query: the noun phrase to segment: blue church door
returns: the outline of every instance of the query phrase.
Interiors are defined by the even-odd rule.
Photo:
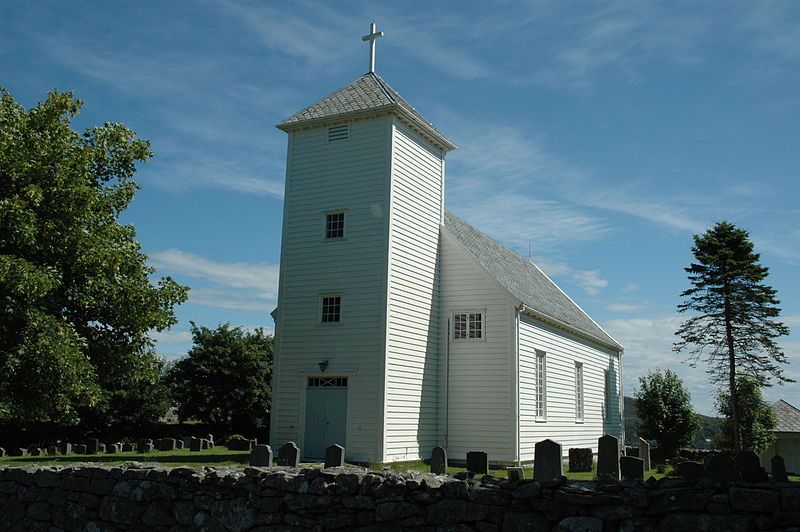
[[[309,377],[306,392],[305,433],[303,454],[305,458],[323,458],[327,447],[333,444],[338,444],[346,448],[347,390],[347,377]]]

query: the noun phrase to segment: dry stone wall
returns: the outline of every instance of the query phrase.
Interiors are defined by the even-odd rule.
[[[563,479],[541,483],[530,480],[514,482],[486,476],[482,480],[418,473],[369,472],[361,468],[343,467],[323,470],[288,468],[171,468],[131,464],[115,467],[80,465],[63,468],[0,468],[0,530],[210,530],[296,531],[309,530],[358,530],[388,532],[395,530],[620,531],[651,530],[663,531],[796,530],[800,523],[800,485],[790,482],[752,483],[714,481],[704,477],[691,482],[677,478],[647,481],[568,482]]]

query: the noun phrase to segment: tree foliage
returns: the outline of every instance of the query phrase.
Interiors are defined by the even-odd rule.
[[[730,415],[736,450],[742,450],[742,440],[739,427],[741,423],[735,382],[738,375],[749,376],[762,386],[791,380],[783,375],[782,365],[789,362],[775,339],[789,333],[789,329],[777,319],[780,313],[775,289],[765,284],[769,269],[759,264],[759,254],[755,253],[747,232],[724,220],[701,235],[695,235],[692,251],[695,261],[686,269],[691,287],[680,294],[684,301],[677,307],[680,313],[688,312],[693,315],[683,322],[676,333],[681,339],[673,346],[677,352],[688,351],[691,364],[706,363],[713,382],[728,390],[730,401]]]
[[[45,101],[27,111],[4,90],[0,89],[0,421],[74,423],[87,416],[97,423],[111,423],[136,416],[133,407],[151,418],[157,414],[138,395],[158,378],[159,364],[148,335],[150,329],[162,330],[175,323],[174,306],[186,300],[188,289],[163,276],[155,285],[148,279],[156,271],[148,265],[132,226],[118,223],[120,215],[129,205],[139,187],[133,180],[137,164],[151,157],[150,145],[121,124],[109,123],[78,132],[70,126],[83,104],[69,93],[51,92]]]
[[[663,449],[666,456],[674,456],[681,446],[692,441],[702,424],[699,416],[692,410],[689,393],[678,376],[670,370],[657,370],[639,378],[639,389],[634,393],[639,421],[639,433],[643,438],[657,441],[659,448]]]
[[[756,380],[745,376],[738,376],[736,388],[741,429],[742,447],[760,453],[768,448],[775,440],[775,435],[770,431],[776,427],[777,420],[774,413],[769,404],[764,401],[761,388]],[[723,391],[718,394],[717,401],[717,409],[726,417],[722,422],[719,434],[715,442],[716,447],[724,449],[735,449],[735,437],[732,420],[731,398],[729,393]]]
[[[245,425],[252,426],[265,426],[270,411],[273,338],[259,328],[252,332],[226,324],[214,329],[199,327],[192,323],[193,346],[186,357],[180,360],[171,368],[168,378],[180,420],[192,420],[229,426]]]

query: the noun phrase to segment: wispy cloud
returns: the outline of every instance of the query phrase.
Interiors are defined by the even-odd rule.
[[[645,309],[645,305],[637,303],[613,303],[606,305],[606,309],[613,312],[624,313],[632,313],[639,312]]]
[[[157,342],[158,345],[171,345],[192,343],[192,336],[190,331],[182,330],[166,330],[164,331],[151,331],[149,334],[150,338]]]
[[[580,286],[588,295],[595,296],[599,294],[602,289],[608,286],[608,280],[604,279],[600,277],[599,271],[595,270],[590,270],[586,271],[577,271],[572,274],[572,278],[573,282]]]

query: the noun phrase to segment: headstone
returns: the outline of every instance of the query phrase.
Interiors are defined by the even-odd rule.
[[[640,437],[639,440],[639,452],[638,457],[644,461],[645,472],[651,470],[650,449],[650,445],[647,441]]]
[[[249,465],[257,467],[272,467],[273,455],[272,448],[268,445],[256,445],[250,453],[249,461]]]
[[[115,444],[108,445],[106,453],[110,454],[114,454],[120,452],[121,448],[120,444]]]
[[[252,440],[236,439],[232,439],[227,441],[227,446],[229,450],[240,451],[244,451],[252,449],[254,445]]]
[[[436,474],[446,474],[448,465],[446,448],[441,447],[436,447],[432,450],[430,466],[431,473]]]
[[[140,453],[149,452],[153,450],[153,441],[150,439],[146,439],[142,438],[137,440],[136,450]]]
[[[524,469],[521,467],[509,467],[506,469],[507,473],[507,477],[510,482],[519,482],[524,479]]]
[[[721,453],[707,455],[704,460],[704,467],[703,476],[714,480],[721,481],[735,482],[742,479],[742,476],[736,468],[734,461],[727,454]]]
[[[674,469],[674,473],[688,481],[692,481],[697,479],[704,475],[704,466],[698,462],[692,461],[685,461],[675,465]]]
[[[86,454],[97,454],[98,450],[99,440],[95,438],[88,438],[86,446]]]
[[[41,448],[35,447],[30,447],[28,450],[30,456],[39,456],[43,454]]]
[[[87,450],[87,446],[82,444],[78,444],[74,446],[74,452],[77,454],[86,454]]]
[[[536,443],[534,449],[534,480],[544,482],[560,478],[563,474],[562,445],[549,439],[545,439]]]
[[[466,470],[479,474],[488,474],[489,466],[488,454],[480,451],[471,451],[466,453]]]
[[[184,449],[191,449],[191,440],[194,438],[191,436],[187,436],[183,438],[184,445]]]
[[[123,443],[122,448],[122,452],[132,452],[134,451],[134,447],[133,443],[127,442],[128,443]]]
[[[282,466],[299,467],[300,450],[294,442],[288,442],[278,449],[278,454],[277,465]]]
[[[194,437],[191,437],[190,442],[190,451],[194,452],[198,452],[202,450],[202,440]]]
[[[778,455],[774,455],[771,461],[772,480],[776,482],[788,482],[788,477],[784,459]]]
[[[152,442],[154,446],[154,447],[156,450],[160,450],[161,444],[162,439],[156,439]]]
[[[207,440],[207,448],[213,448],[214,446],[214,442],[213,435],[211,434],[207,434],[204,439]]]
[[[57,446],[53,445],[47,447],[47,454],[51,456],[55,456],[57,453]]]
[[[593,463],[593,453],[591,448],[570,448],[568,452],[569,456],[569,472],[591,472]]]
[[[172,451],[176,450],[176,440],[172,438],[165,438],[160,441],[159,451]]]
[[[59,450],[60,454],[64,455],[68,455],[72,453],[72,445],[69,443],[61,443],[59,446]]]
[[[146,443],[144,447],[140,452],[146,453],[150,453],[154,451],[155,449],[154,445],[151,443]]]
[[[736,457],[736,467],[741,474],[744,481],[751,482],[766,482],[768,478],[767,474],[761,466],[758,455],[753,450],[746,450],[738,453]]]
[[[605,435],[598,439],[598,457],[597,474],[599,479],[609,479],[620,480],[619,444],[616,437],[609,435]]]
[[[9,456],[15,457],[19,457],[26,456],[27,452],[27,450],[22,448],[12,448],[8,451]]]
[[[5,449],[1,447],[0,448],[0,458],[5,457],[6,453]]]
[[[105,453],[106,451],[106,444],[103,443],[99,443],[98,446],[98,452],[101,453]]]
[[[623,480],[644,480],[644,461],[643,459],[631,456],[624,456],[620,458],[620,472]]]
[[[345,448],[337,444],[334,444],[326,448],[325,455],[324,468],[337,467],[345,466]]]
[[[183,450],[185,447],[185,443],[183,439],[177,439],[175,443],[176,443],[176,449],[179,450]]]
[[[204,450],[211,448],[211,442],[208,440],[204,438],[202,438],[201,441],[201,449]]]

